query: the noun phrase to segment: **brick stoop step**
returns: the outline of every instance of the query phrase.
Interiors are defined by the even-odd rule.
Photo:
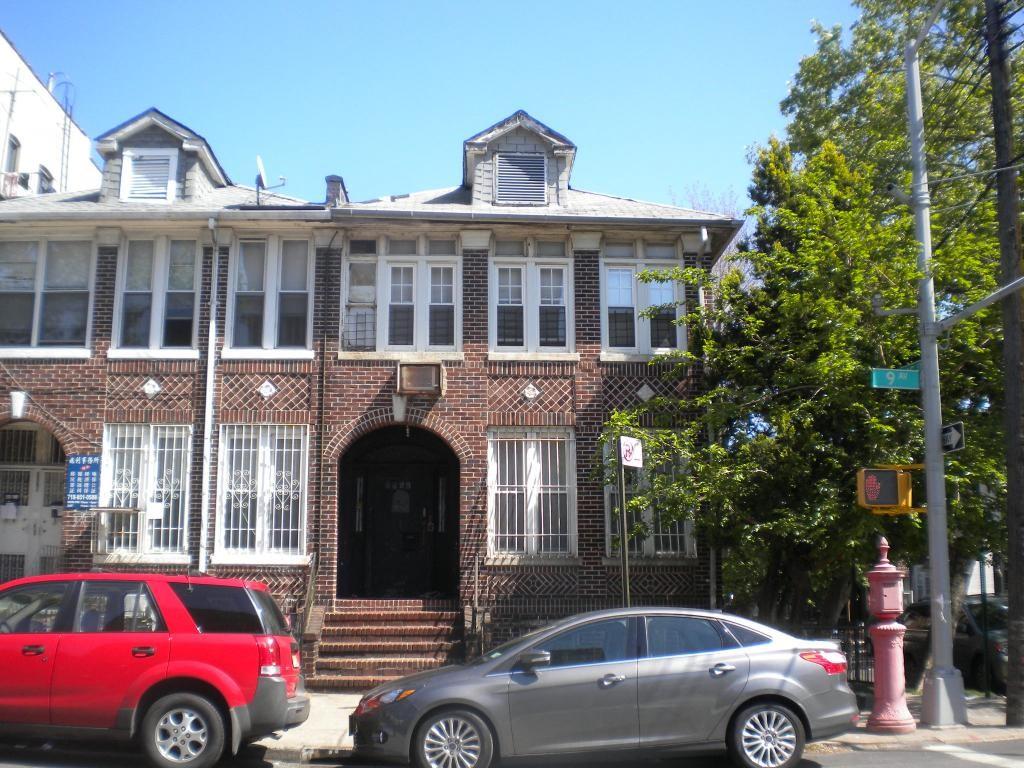
[[[338,600],[324,614],[314,671],[305,683],[311,691],[363,691],[406,675],[444,665],[462,659],[462,616],[453,602],[432,600]]]

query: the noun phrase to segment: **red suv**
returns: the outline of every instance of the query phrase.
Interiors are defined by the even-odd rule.
[[[23,578],[0,585],[0,733],[78,738],[107,737],[138,740],[153,765],[204,768],[214,765],[227,748],[234,755],[242,743],[303,723],[309,715],[309,699],[304,689],[298,648],[277,605],[263,583],[202,577],[87,573]]]

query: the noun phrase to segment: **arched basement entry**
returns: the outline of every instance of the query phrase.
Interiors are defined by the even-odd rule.
[[[374,431],[357,440],[345,453],[340,463],[338,597],[355,598],[447,598],[456,596],[458,578],[459,534],[459,469],[457,457],[443,440],[425,429],[395,425]]]
[[[59,569],[61,545],[61,514],[65,504],[65,456],[60,444],[52,434],[37,424],[25,421],[9,423],[0,428],[0,583],[13,578],[54,572]]]

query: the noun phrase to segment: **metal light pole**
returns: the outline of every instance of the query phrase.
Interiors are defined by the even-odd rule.
[[[922,702],[922,722],[931,725],[967,724],[962,676],[953,664],[951,609],[944,456],[941,439],[942,418],[938,361],[936,312],[931,264],[930,200],[925,155],[924,123],[918,54],[919,47],[941,11],[945,2],[937,2],[916,38],[907,44],[905,55],[909,134],[913,172],[911,203],[915,220],[915,234],[920,244],[918,266],[922,276],[919,282],[918,299],[919,336],[921,351],[921,388],[924,417],[929,563],[931,590],[931,640],[933,667],[925,679]]]

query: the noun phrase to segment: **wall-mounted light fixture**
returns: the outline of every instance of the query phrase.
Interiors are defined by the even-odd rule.
[[[27,406],[28,395],[25,391],[14,390],[10,392],[11,408],[11,416],[15,419],[20,419],[25,417]]]

